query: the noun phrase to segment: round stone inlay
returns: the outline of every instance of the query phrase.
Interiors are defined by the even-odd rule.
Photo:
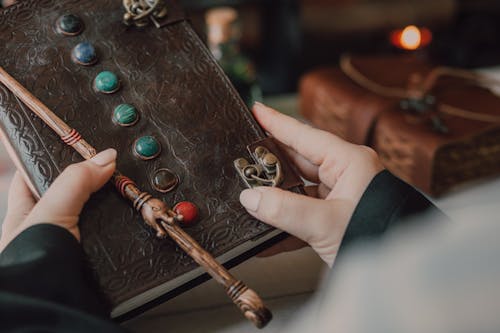
[[[94,89],[98,92],[106,94],[110,94],[115,92],[119,90],[120,86],[120,82],[116,74],[110,71],[103,71],[97,75],[94,81]]]
[[[144,136],[137,139],[134,144],[134,151],[135,155],[144,160],[153,159],[159,155],[161,150],[161,146],[157,139],[152,136]]]
[[[189,226],[193,224],[197,221],[199,214],[198,208],[194,204],[190,202],[184,201],[185,202],[180,202],[174,206],[173,211],[174,209],[174,212],[182,216],[181,224],[186,225],[184,226]]]
[[[94,65],[97,61],[97,55],[94,47],[91,43],[87,42],[81,42],[74,47],[72,51],[71,57],[74,62],[80,65],[87,66]]]
[[[139,115],[136,108],[133,106],[129,104],[122,104],[117,106],[114,110],[113,117],[113,121],[117,124],[121,126],[131,126],[138,122],[139,116]]]
[[[152,178],[152,184],[155,189],[156,190],[162,193],[166,193],[171,191],[178,185],[179,181],[179,177],[175,173],[168,169],[164,168],[157,170],[154,174]]]
[[[58,20],[56,24],[57,32],[69,36],[75,36],[81,33],[84,29],[84,25],[81,19],[78,16],[71,14],[61,16]]]

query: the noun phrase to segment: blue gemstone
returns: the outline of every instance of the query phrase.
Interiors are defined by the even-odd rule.
[[[91,43],[87,42],[82,42],[75,46],[72,52],[72,59],[75,63],[86,66],[94,64],[97,62],[97,57],[96,52],[94,47]]]
[[[57,22],[57,28],[59,32],[65,35],[73,36],[77,35],[82,32],[83,28],[83,23],[79,17],[75,15],[70,14],[68,15],[64,15],[59,18]]]

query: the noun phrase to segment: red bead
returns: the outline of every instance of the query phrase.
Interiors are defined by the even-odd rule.
[[[183,216],[182,224],[185,225],[191,225],[197,220],[198,216],[198,208],[194,204],[190,202],[185,201],[177,204],[175,206],[173,210],[178,214]]]

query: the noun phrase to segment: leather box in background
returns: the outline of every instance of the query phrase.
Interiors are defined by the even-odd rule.
[[[404,89],[410,86],[413,78],[425,78],[435,67],[412,56],[389,56],[385,57],[355,57],[350,59],[350,64],[369,84],[361,84],[343,69],[336,67],[318,69],[307,74],[302,78],[300,86],[300,109],[303,116],[319,128],[329,131],[353,143],[372,146],[378,153],[384,164],[390,171],[404,180],[431,195],[439,196],[455,186],[468,181],[500,173],[500,98],[487,89],[479,86],[466,79],[445,77],[438,79],[430,92],[434,105],[421,114],[406,110],[402,103],[408,103],[400,98],[385,96],[369,85],[376,82],[376,87]],[[448,113],[439,111],[438,105],[445,105],[460,112]]]

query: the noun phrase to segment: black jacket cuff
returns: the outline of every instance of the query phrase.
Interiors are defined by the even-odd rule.
[[[0,287],[2,291],[52,302],[82,310],[89,313],[104,315],[105,312],[97,295],[94,284],[84,263],[84,257],[82,249],[75,237],[65,229],[52,224],[39,224],[25,230],[9,243],[0,256]]]
[[[50,255],[51,259],[55,261],[67,262],[71,259],[79,258],[81,255],[81,250],[80,245],[74,236],[65,229],[56,225],[46,224],[37,224],[26,229],[10,242],[4,250],[0,254],[0,267],[16,265],[22,265],[26,263],[32,263],[46,256]]]
[[[385,170],[375,176],[364,193],[353,214],[344,236],[341,248],[353,241],[365,237],[376,237],[382,235],[390,228],[395,225],[409,221],[412,216],[423,213],[433,213],[445,216],[426,197],[414,188],[393,175],[389,171]]]

